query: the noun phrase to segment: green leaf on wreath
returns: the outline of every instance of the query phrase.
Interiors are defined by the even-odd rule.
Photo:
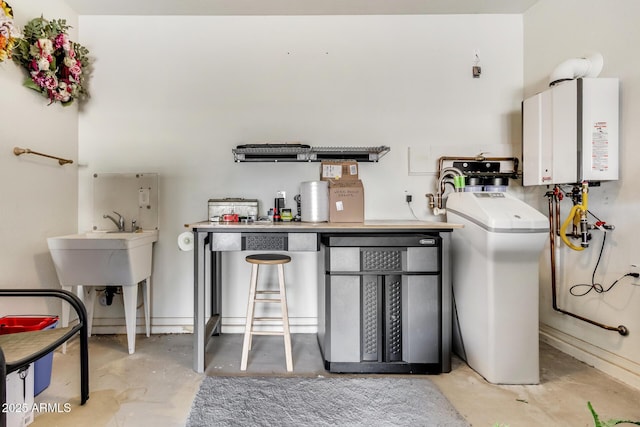
[[[42,88],[35,83],[31,78],[28,78],[24,80],[23,85],[28,88],[41,92]]]

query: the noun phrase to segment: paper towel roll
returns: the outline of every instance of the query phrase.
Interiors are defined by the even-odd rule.
[[[193,250],[194,246],[194,237],[192,232],[182,232],[178,237],[178,245],[180,250],[185,251],[189,251]]]
[[[300,196],[301,218],[302,222],[324,222],[329,220],[329,204],[328,181],[309,181],[307,182],[302,182],[300,186]]]

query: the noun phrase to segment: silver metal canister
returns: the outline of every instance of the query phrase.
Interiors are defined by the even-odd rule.
[[[326,222],[329,218],[329,198],[328,181],[309,181],[300,183],[301,222]]]

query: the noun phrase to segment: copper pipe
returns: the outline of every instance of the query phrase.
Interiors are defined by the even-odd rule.
[[[13,153],[17,156],[19,156],[23,154],[32,154],[41,156],[54,159],[58,161],[60,165],[71,164],[73,163],[73,161],[68,159],[65,159],[58,157],[42,153],[30,150],[29,148],[25,149],[18,147],[14,147]]]
[[[565,314],[580,320],[610,331],[617,331],[620,335],[624,336],[628,335],[629,331],[623,324],[616,327],[603,324],[573,313],[569,312],[558,307],[557,302],[556,270],[555,247],[555,231],[559,222],[559,218],[554,221],[554,212],[553,205],[555,202],[556,208],[556,212],[559,212],[559,206],[556,195],[551,192],[547,192],[546,196],[549,198],[549,217],[550,229],[549,233],[550,239],[550,251],[551,273],[552,299],[552,306],[555,311]]]

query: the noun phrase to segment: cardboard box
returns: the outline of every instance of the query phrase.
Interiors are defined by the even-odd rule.
[[[361,180],[350,181],[348,180],[331,180],[329,183],[329,222],[364,222],[364,188]]]
[[[358,180],[358,165],[357,161],[348,160],[350,161],[322,161],[321,166],[320,179],[325,181],[330,180],[355,181]]]

